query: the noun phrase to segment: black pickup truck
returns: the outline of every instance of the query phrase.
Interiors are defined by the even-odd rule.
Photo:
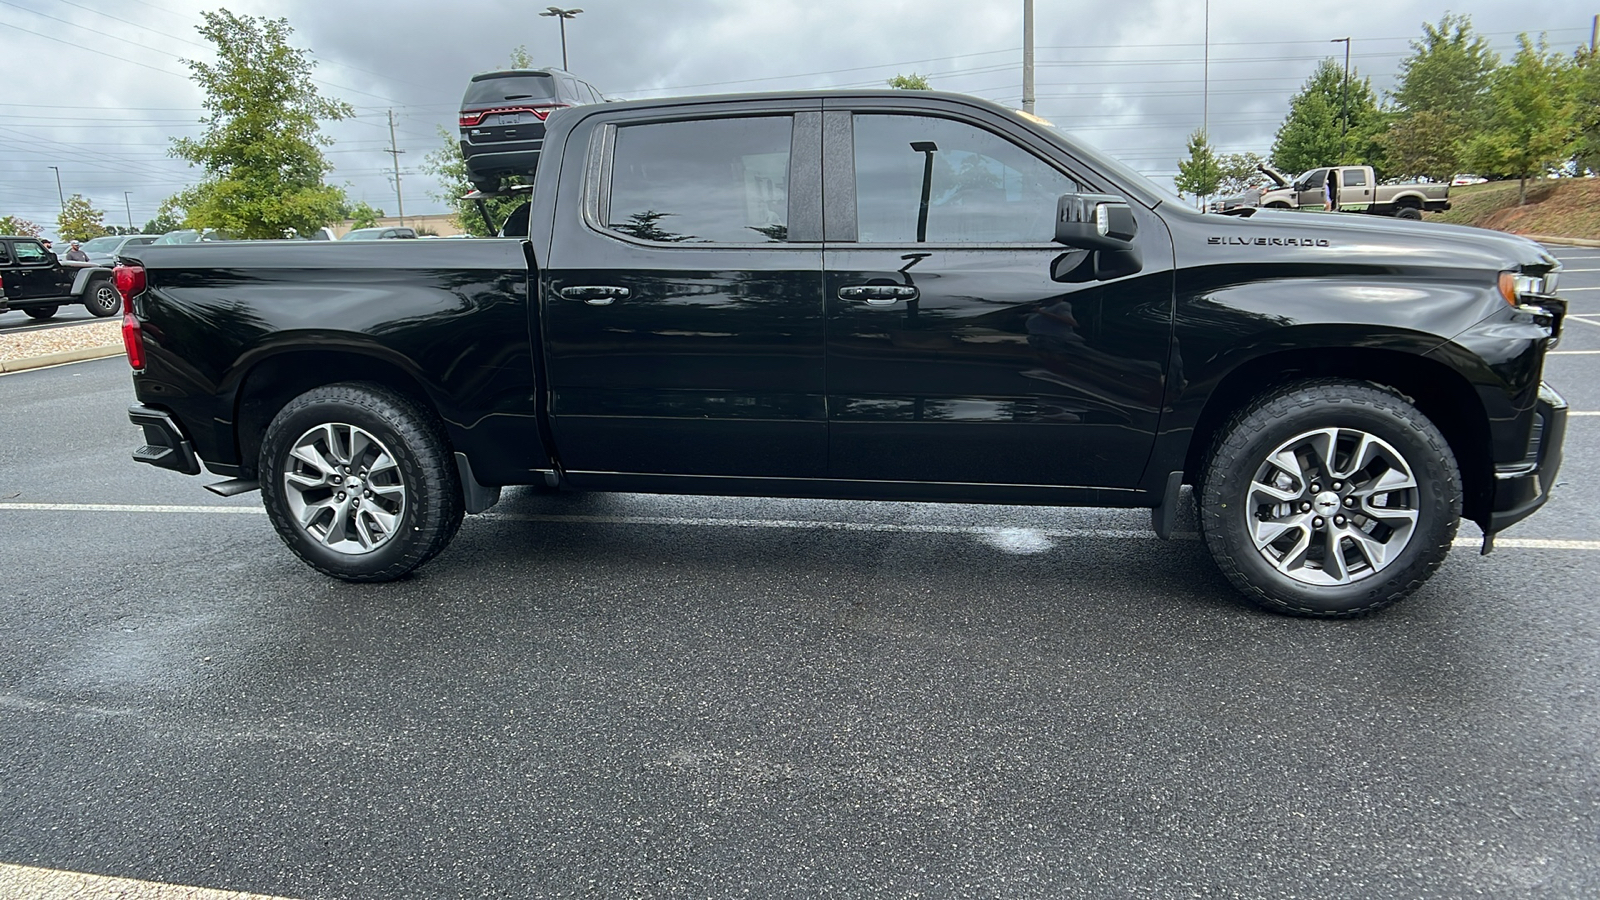
[[[595,104],[551,114],[524,239],[347,244],[245,243],[136,248],[117,278],[131,305],[124,324],[146,443],[135,458],[181,472],[225,475],[219,493],[259,488],[273,524],[293,552],[324,574],[357,582],[396,579],[443,551],[466,514],[488,509],[506,484],[586,490],[1153,508],[1155,532],[1170,535],[1183,484],[1194,485],[1204,539],[1222,570],[1250,600],[1289,614],[1342,617],[1376,610],[1413,592],[1442,563],[1464,516],[1492,537],[1544,503],[1559,465],[1567,406],[1540,378],[1546,351],[1557,339],[1566,305],[1553,295],[1559,264],[1535,242],[1482,230],[1254,210],[1235,216],[1197,214],[1147,180],[1035,119],[968,96],[887,91],[754,95]]]

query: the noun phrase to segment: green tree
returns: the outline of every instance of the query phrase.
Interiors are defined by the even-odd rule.
[[[1443,181],[1462,169],[1462,151],[1467,140],[1488,121],[1490,80],[1500,61],[1484,37],[1473,32],[1470,17],[1446,14],[1437,25],[1424,22],[1422,39],[1411,42],[1412,53],[1402,61],[1397,87],[1392,94],[1395,116],[1379,139],[1386,168],[1393,174],[1409,177],[1426,176]]]
[[[895,89],[912,90],[931,90],[930,84],[927,77],[914,72],[908,75],[898,74],[887,81],[888,86]]]
[[[372,207],[363,200],[354,206],[349,208],[345,212],[345,218],[351,221],[353,229],[375,227],[385,214],[382,209]]]
[[[1574,158],[1581,170],[1600,171],[1600,55],[1588,48],[1580,48],[1575,54],[1571,73],[1574,140]]]
[[[1220,171],[1220,182],[1217,189],[1219,193],[1229,194],[1241,192],[1251,185],[1264,180],[1259,168],[1265,161],[1260,155],[1252,152],[1221,155],[1217,160]]]
[[[292,30],[286,20],[240,16],[225,10],[201,12],[206,22],[197,30],[217,48],[216,64],[185,60],[206,96],[206,132],[202,137],[173,139],[172,154],[204,169],[203,181],[173,199],[187,211],[186,225],[220,229],[244,238],[279,238],[289,231],[309,234],[335,220],[344,201],[343,191],[323,182],[331,167],[321,150],[331,142],[320,132],[320,121],[344,119],[355,114],[348,104],[322,97],[310,78],[313,67],[308,51],[288,45]]]
[[[21,236],[37,238],[42,235],[42,229],[36,224],[29,220],[7,215],[9,216],[0,216],[0,235],[13,236]]]
[[[1564,162],[1574,154],[1574,112],[1571,100],[1572,64],[1562,56],[1550,52],[1542,37],[1536,45],[1525,33],[1519,36],[1519,50],[1509,64],[1494,72],[1489,92],[1491,114],[1486,125],[1465,146],[1465,161],[1482,173],[1519,177],[1519,204],[1526,204],[1526,180]]]
[[[1362,79],[1353,71],[1347,85],[1341,64],[1325,58],[1290,102],[1290,110],[1277,132],[1270,156],[1275,167],[1290,174],[1328,165],[1367,165],[1382,164],[1375,139],[1385,124],[1369,79]]]
[[[75,193],[66,199],[63,210],[59,215],[57,233],[61,239],[67,241],[76,240],[83,241],[109,233],[104,224],[104,212],[93,207],[88,200],[81,195]]]
[[[1202,198],[1215,194],[1223,178],[1219,162],[1203,130],[1196,130],[1188,139],[1188,159],[1178,160],[1178,174],[1175,179],[1175,185],[1180,192]]]
[[[531,69],[535,67],[534,60],[525,45],[520,45],[513,49],[510,55],[510,68],[515,69]]]
[[[158,235],[182,229],[184,225],[184,216],[181,210],[174,206],[173,200],[169,199],[159,207],[156,217],[148,221],[143,228],[143,234],[149,234]]]

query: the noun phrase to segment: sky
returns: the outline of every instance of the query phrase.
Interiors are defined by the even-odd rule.
[[[561,65],[558,20],[537,15],[549,5],[513,0],[232,0],[224,4],[180,0],[0,0],[0,214],[30,218],[52,234],[59,209],[55,165],[65,194],[81,193],[106,212],[106,223],[143,225],[163,200],[199,178],[199,172],[167,155],[172,137],[200,135],[203,98],[182,60],[211,60],[210,46],[194,31],[207,8],[288,19],[296,46],[312,51],[319,90],[356,107],[355,118],[326,125],[333,182],[345,187],[351,199],[397,213],[388,116],[393,110],[405,213],[442,213],[438,183],[418,170],[426,153],[442,147],[441,127],[454,136],[456,108],[471,74],[505,66],[516,46],[525,46],[539,65]],[[1344,45],[1329,41],[1350,36],[1352,69],[1384,96],[1423,26],[1448,12],[1464,13],[1506,58],[1514,51],[1517,33],[1546,34],[1552,47],[1566,52],[1589,41],[1596,4],[1564,0],[1483,0],[1470,4],[1396,0],[1344,0],[1321,9],[1250,0],[1210,0],[1185,0],[1034,0],[1037,113],[1168,186],[1189,134],[1204,124],[1218,152],[1268,152],[1289,100],[1324,57],[1343,63]],[[834,87],[879,87],[894,74],[924,73],[933,86],[1021,107],[1022,0],[578,0],[585,10],[566,24],[569,68],[610,97],[624,98]]]

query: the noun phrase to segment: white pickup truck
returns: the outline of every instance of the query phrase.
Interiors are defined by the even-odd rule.
[[[1259,169],[1279,186],[1262,193],[1259,200],[1260,207],[1284,209],[1323,209],[1329,206],[1340,211],[1368,213],[1406,219],[1421,219],[1423,211],[1443,211],[1451,208],[1448,198],[1449,184],[1429,184],[1378,185],[1371,166],[1340,166],[1312,169],[1291,180],[1269,167],[1263,166]]]

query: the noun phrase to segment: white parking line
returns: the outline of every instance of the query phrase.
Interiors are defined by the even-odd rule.
[[[123,878],[0,863],[0,897],[29,898],[33,900],[90,900],[96,898],[124,898],[128,900],[284,900],[265,895],[177,885]]]
[[[490,512],[481,517],[490,520],[537,522],[559,524],[635,525],[677,527],[742,528],[888,533],[968,535],[1006,539],[1029,537],[1068,539],[1155,539],[1154,532],[1145,529],[1091,528],[1037,528],[1025,526],[975,526],[947,524],[901,524],[816,520],[641,516],[559,515]],[[264,509],[252,507],[182,506],[175,505],[0,503],[0,511],[113,512],[144,514],[264,514]],[[1496,541],[1498,548],[1600,551],[1600,540],[1589,541],[1552,539],[1504,538]],[[1472,537],[1457,537],[1455,547],[1479,547],[1481,540]],[[1194,532],[1174,533],[1174,540],[1199,540]],[[1599,411],[1580,415],[1600,415]]]
[[[1546,356],[1553,355],[1600,355],[1600,350],[1580,350],[1576,351],[1549,351]]]
[[[1569,315],[1565,317],[1564,321],[1574,321],[1598,327],[1600,327],[1600,321],[1593,321],[1582,316],[1574,315]]]
[[[1569,293],[1583,291],[1600,291],[1600,286],[1595,287],[1566,287],[1560,288],[1557,292],[1557,296],[1563,295]]]

